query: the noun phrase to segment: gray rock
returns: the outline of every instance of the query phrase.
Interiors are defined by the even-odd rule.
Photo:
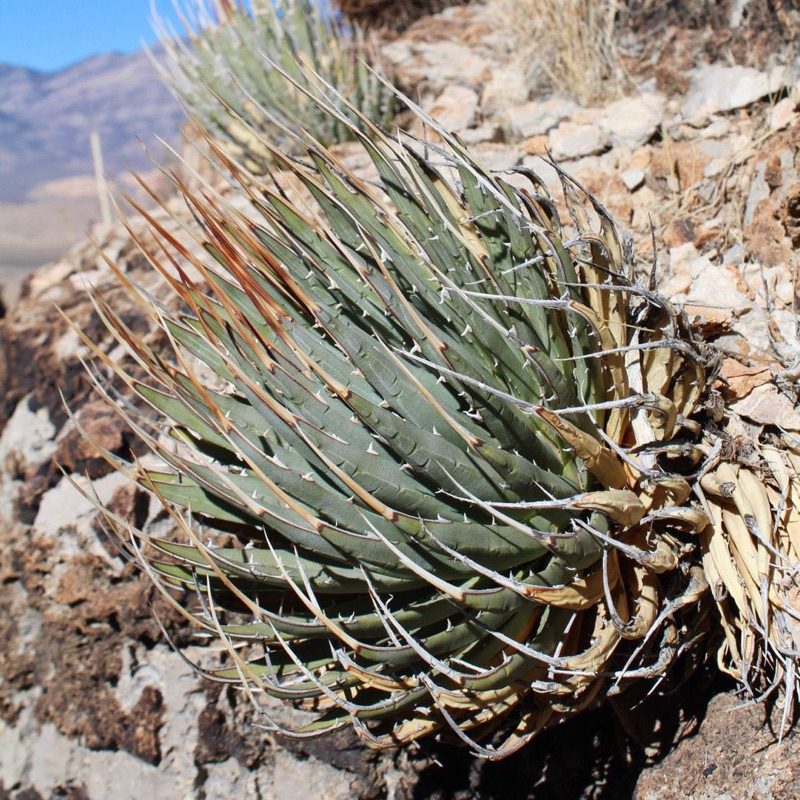
[[[552,97],[543,101],[533,101],[508,109],[507,117],[512,133],[522,138],[527,138],[547,133],[573,114],[577,108],[576,104],[570,100],[558,97]]]
[[[495,143],[503,141],[503,133],[502,129],[499,125],[492,123],[485,123],[459,132],[459,136],[464,143],[471,145],[486,143]]]
[[[750,351],[759,351],[763,353],[771,353],[772,349],[769,329],[770,323],[770,318],[764,308],[754,304],[748,308],[740,309],[736,316],[731,321],[731,329],[745,340]]]
[[[638,168],[632,167],[622,172],[620,177],[628,190],[632,192],[641,187],[645,179],[645,175],[644,171]]]
[[[600,125],[565,122],[550,132],[550,145],[553,158],[557,160],[572,160],[586,156],[598,154],[607,149],[609,145],[608,133]]]
[[[56,448],[55,438],[56,430],[50,420],[46,407],[33,412],[29,406],[30,394],[19,402],[3,430],[0,436],[0,465],[6,468],[10,458],[17,464],[17,471],[29,469],[43,463],[52,456]]]
[[[147,675],[139,684],[155,686],[162,693],[165,708],[164,725],[160,731],[163,758],[159,766],[153,766],[124,751],[101,751],[91,750],[58,732],[52,724],[39,725],[34,718],[31,705],[26,706],[13,726],[0,726],[0,783],[9,787],[22,784],[34,788],[44,797],[49,797],[53,788],[70,780],[82,786],[93,800],[137,800],[142,797],[187,799],[199,796],[218,799],[230,797],[232,789],[236,788],[235,796],[248,800],[263,797],[301,797],[298,793],[281,795],[277,790],[277,775],[251,773],[232,758],[200,772],[194,761],[194,751],[198,736],[197,721],[205,702],[199,682],[178,655],[165,644],[149,650],[139,644],[136,655],[141,661],[134,669]],[[330,784],[331,794],[318,792],[317,777],[312,779],[311,796],[345,797],[344,789],[348,784],[348,776],[324,764],[314,763],[315,773]],[[195,789],[208,780],[208,791],[198,796]],[[303,770],[302,764],[298,763],[295,770]],[[187,654],[197,658],[197,651]]]
[[[730,121],[722,117],[715,117],[710,120],[709,124],[702,129],[701,136],[705,139],[719,139],[730,135],[732,127]]]
[[[730,311],[745,309],[750,306],[750,301],[747,295],[735,288],[732,284],[730,273],[726,270],[711,263],[708,258],[701,256],[692,261],[689,269],[692,280],[692,285],[687,300],[694,305],[714,310]]]
[[[690,275],[692,264],[701,256],[693,242],[690,241],[670,249],[668,259],[670,274],[685,274]]]
[[[723,263],[733,266],[738,266],[743,263],[745,255],[744,247],[738,243],[730,247],[723,256]]]
[[[118,488],[129,484],[129,479],[119,471],[92,482],[82,476],[65,477],[53,488],[43,494],[33,525],[33,533],[43,535],[53,544],[51,572],[46,594],[50,595],[56,588],[61,578],[69,568],[70,559],[82,554],[92,554],[107,564],[110,573],[122,571],[122,561],[113,559],[101,542],[93,525],[97,509],[91,500],[82,494],[81,489],[89,495],[95,494],[100,504],[108,504]]]
[[[275,761],[272,779],[271,793],[267,795],[270,799],[281,800],[312,798],[326,798],[326,800],[350,800],[352,793],[346,773],[337,770],[319,761],[312,756],[306,761],[302,762],[279,749],[275,754]]]
[[[558,171],[545,159],[540,156],[533,155],[524,157],[522,161],[522,166],[533,171],[544,183],[546,188],[551,194],[555,194],[559,191],[561,184],[561,180]],[[531,185],[528,179],[521,176],[510,176],[505,179],[514,185],[529,190]]]
[[[662,122],[664,99],[661,95],[649,93],[633,97],[624,98],[612,103],[605,108],[598,124],[606,131],[612,147],[626,147],[634,149],[646,144],[656,133]]]
[[[780,65],[766,73],[750,67],[712,64],[693,69],[690,89],[681,110],[684,119],[692,119],[748,106],[766,96],[778,92],[790,85],[793,71]]]
[[[476,159],[482,166],[491,171],[501,171],[508,170],[516,166],[520,160],[520,154],[518,149],[512,146],[497,144],[484,143],[475,146],[472,151]]]

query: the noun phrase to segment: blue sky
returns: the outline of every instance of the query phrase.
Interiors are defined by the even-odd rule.
[[[0,63],[8,63],[49,71],[60,69],[94,54],[114,50],[125,52],[138,49],[143,41],[152,42],[156,39],[150,24],[150,0],[0,0]],[[167,19],[174,19],[171,0],[158,0],[157,7]]]

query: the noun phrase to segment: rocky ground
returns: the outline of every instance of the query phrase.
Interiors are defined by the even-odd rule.
[[[88,352],[54,307],[54,303],[113,358],[121,357],[86,295],[86,285],[98,286],[118,309],[125,300],[103,257],[121,266],[132,282],[168,297],[122,226],[94,229],[101,253],[86,242],[26,281],[21,298],[0,321],[0,640],[0,800],[171,798],[505,798],[774,799],[800,797],[800,739],[792,733],[779,742],[767,708],[740,708],[733,687],[708,666],[657,698],[631,698],[570,721],[502,764],[486,764],[457,749],[433,745],[380,755],[363,750],[350,735],[299,744],[275,740],[255,725],[260,721],[237,693],[202,681],[171,649],[153,620],[151,606],[175,641],[191,644],[175,616],[108,541],[85,494],[90,479],[100,500],[152,530],[165,523],[154,503],[110,470],[79,434],[78,424],[112,453],[129,454],[134,442],[92,392],[81,360]],[[639,64],[639,84],[629,97],[594,108],[579,107],[567,97],[533,95],[510,51],[497,3],[450,9],[418,23],[383,49],[401,81],[441,123],[456,131],[491,169],[535,168],[548,183],[557,178],[541,157],[548,154],[591,190],[633,234],[643,275],[653,269],[662,291],[684,306],[692,322],[719,346],[723,360],[718,389],[747,432],[774,423],[800,435],[796,388],[800,365],[797,318],[800,225],[800,65],[777,64],[768,69],[706,62],[691,32],[671,30],[671,61]],[[154,337],[132,306],[125,321],[142,335]],[[195,645],[188,653],[202,662],[203,649]],[[357,159],[351,148],[342,147],[342,158]]]

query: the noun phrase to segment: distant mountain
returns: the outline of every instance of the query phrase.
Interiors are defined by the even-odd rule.
[[[183,114],[177,102],[164,86],[145,52],[140,51],[130,54],[109,53],[92,57],[55,73],[45,73],[22,67],[0,64],[0,202],[20,202],[30,189],[45,182],[93,172],[89,136],[92,129],[100,133],[106,171],[110,175],[120,174],[130,166],[139,169],[149,167],[149,161],[137,139],[141,139],[157,159],[162,150],[155,140],[156,135],[173,143],[177,142]]]

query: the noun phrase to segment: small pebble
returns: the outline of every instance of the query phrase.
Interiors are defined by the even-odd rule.
[[[632,167],[621,173],[621,178],[628,190],[632,192],[639,188],[643,185],[645,178],[645,173],[640,168]]]

